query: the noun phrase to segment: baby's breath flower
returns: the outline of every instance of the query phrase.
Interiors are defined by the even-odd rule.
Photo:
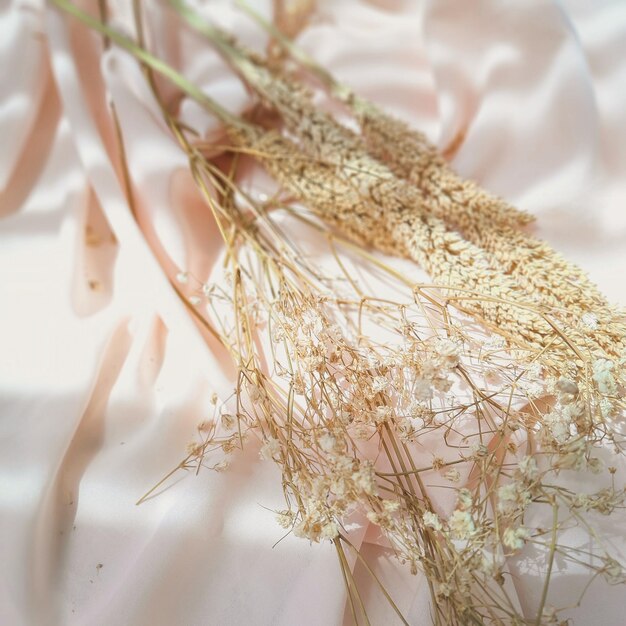
[[[463,488],[458,491],[457,496],[457,508],[461,510],[467,510],[471,509],[473,502],[473,498],[471,492],[467,488]]]
[[[572,433],[572,425],[571,414],[567,411],[563,410],[556,406],[553,411],[544,415],[544,422],[548,428],[553,438],[560,444],[565,443],[570,437]]]
[[[470,450],[473,456],[478,458],[486,456],[488,453],[488,447],[481,443],[475,443],[470,446]]]
[[[248,389],[248,392],[251,402],[255,404],[259,402],[261,400],[262,396],[261,392],[257,385],[250,385]]]
[[[457,469],[453,468],[449,468],[444,474],[444,477],[451,482],[458,482],[460,479],[460,473]]]
[[[407,303],[359,302],[343,268],[339,279],[316,266],[309,277],[307,263],[271,229],[271,216],[266,211],[242,237],[238,218],[225,225],[233,234],[226,274],[227,290],[206,283],[198,291],[211,301],[206,313],[227,302],[229,308],[219,321],[240,369],[243,398],[238,398],[237,421],[243,437],[263,434],[260,457],[278,462],[289,506],[297,501],[298,512],[279,511],[278,524],[313,542],[337,538],[347,515],[357,511],[378,526],[402,561],[416,573],[419,560],[452,622],[464,623],[474,605],[491,610],[498,621],[500,590],[492,595],[489,584],[503,584],[502,563],[508,550],[519,551],[536,531],[517,525],[533,498],[544,503],[563,468],[595,471],[602,466],[591,453],[600,425],[610,435],[609,418],[619,416],[620,400],[614,396],[621,378],[614,344],[622,331],[599,293],[579,270],[559,258],[548,246],[511,227],[524,219],[522,214],[451,173],[446,163],[419,135],[382,117],[354,111],[362,137],[312,106],[303,88],[257,61],[247,61],[259,71],[245,76],[252,89],[258,79],[264,103],[273,106],[283,121],[279,133],[245,122],[228,131],[230,143],[256,155],[288,194],[355,241],[416,260],[442,288],[432,299],[420,291],[412,292]],[[432,467],[455,484],[466,474],[473,489],[458,489],[455,509],[444,524],[432,510],[423,512],[421,529],[415,522],[416,508],[436,499],[436,489],[449,490],[451,485],[432,485],[402,470],[417,467],[408,440],[433,453]],[[607,514],[623,504],[625,493],[613,487],[592,494],[562,495],[578,517],[589,510]],[[467,324],[467,315],[501,328],[520,348],[510,347],[500,335],[482,344]],[[232,434],[189,448],[196,457],[208,450],[230,452],[239,440]],[[423,528],[446,533],[436,541],[437,563],[427,558]],[[366,328],[373,323],[396,338],[382,345],[370,340]],[[606,556],[602,572],[611,582],[624,576],[620,564]],[[543,456],[542,474],[531,456],[512,461],[525,446]],[[459,454],[449,468],[439,455],[444,447]],[[530,410],[518,408],[540,396],[547,396],[548,411],[540,401]],[[477,440],[479,434],[494,445],[474,444],[466,456],[463,443]],[[220,422],[227,432],[235,426],[235,417],[223,413]],[[475,586],[470,578],[477,570],[492,579]],[[587,370],[589,355],[595,354],[590,385]],[[237,209],[229,206],[222,217],[227,223]],[[377,471],[387,499],[378,496]],[[509,434],[526,426],[530,437]],[[556,610],[548,609],[544,620],[556,619]],[[555,326],[535,310],[554,316]],[[410,485],[418,485],[423,492],[416,498]],[[447,539],[469,542],[463,548]],[[274,342],[266,352],[264,339]],[[269,330],[261,334],[261,320]]]
[[[378,525],[380,520],[380,517],[378,513],[370,510],[371,511],[367,511],[366,516],[369,521],[374,524]]]
[[[323,526],[321,532],[321,537],[325,539],[329,539],[331,540],[336,538],[339,533],[339,529],[337,525],[334,521],[330,521]]]
[[[499,487],[497,493],[498,501],[497,505],[498,511],[502,513],[510,511],[515,508],[516,503],[518,496],[518,489],[516,483],[509,483]]]
[[[454,368],[459,362],[460,348],[458,344],[448,339],[440,339],[437,343],[435,350],[437,354],[441,357],[446,367],[450,368]]]
[[[388,513],[392,513],[396,512],[400,508],[400,504],[399,502],[395,500],[391,500],[387,499],[388,500],[384,500],[383,505],[384,510]]]
[[[375,495],[377,490],[375,475],[373,465],[370,463],[362,463],[360,469],[352,475],[352,479],[359,490],[368,495]]]
[[[275,438],[270,436],[264,442],[262,448],[261,446],[260,455],[261,459],[266,460],[275,460],[279,454],[281,450],[281,446],[279,441]]]
[[[423,378],[416,378],[414,382],[414,392],[416,399],[424,402],[429,400],[433,398],[433,393],[432,386],[430,380]]]
[[[525,543],[529,538],[531,534],[529,530],[523,526],[520,526],[516,528],[508,527],[503,534],[503,543],[508,547],[514,551],[517,551],[522,549]]]
[[[519,461],[518,465],[518,469],[523,479],[529,482],[533,481],[537,478],[538,474],[538,468],[537,463],[534,457],[530,456],[525,456]]]
[[[440,531],[442,530],[442,525],[437,514],[431,511],[427,511],[423,514],[423,518],[424,525],[433,529],[433,530]]]
[[[415,404],[410,407],[410,413],[412,418],[418,420],[425,427],[432,425],[435,415],[433,410],[425,406],[419,404]]]
[[[374,419],[377,424],[383,423],[389,420],[392,416],[393,412],[390,406],[381,406],[376,407],[374,415]]]
[[[328,453],[333,452],[335,448],[337,442],[335,438],[331,434],[326,433],[319,438],[319,444],[322,449],[323,450]]]
[[[448,527],[452,538],[461,540],[470,538],[475,532],[475,526],[471,514],[467,511],[455,510],[449,518],[448,521]]]
[[[453,381],[444,375],[438,375],[432,379],[432,385],[434,389],[440,392],[445,393],[449,391],[452,387]]]

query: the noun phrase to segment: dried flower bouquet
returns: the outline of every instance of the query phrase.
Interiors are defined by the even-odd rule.
[[[261,458],[280,466],[286,508],[275,513],[285,531],[313,542],[334,542],[355,624],[370,624],[365,603],[351,570],[357,558],[378,583],[382,601],[389,602],[401,623],[408,623],[393,597],[349,538],[352,523],[376,525],[387,548],[413,573],[425,575],[430,590],[432,622],[436,624],[558,624],[570,607],[553,606],[550,583],[556,560],[586,567],[589,582],[599,576],[609,583],[625,582],[621,558],[613,553],[593,520],[624,508],[624,483],[609,455],[623,453],[625,330],[624,314],[611,307],[581,270],[520,228],[531,218],[456,175],[424,137],[351,92],[306,58],[269,24],[277,41],[351,113],[359,131],[352,131],[315,105],[308,86],[284,65],[249,52],[229,35],[204,22],[180,2],[173,3],[182,18],[208,37],[258,99],[248,116],[235,117],[146,48],[140,3],[135,2],[136,42],[107,26],[104,19],[88,16],[65,0],[54,3],[135,56],[143,65],[151,89],[220,230],[225,248],[223,271],[209,277],[190,276],[183,268],[174,288],[199,323],[213,333],[229,352],[237,369],[236,391],[231,398],[214,398],[215,415],[198,425],[198,436],[177,468],[226,470],[242,446],[259,445]],[[159,73],[224,123],[225,146],[208,142],[163,103],[154,74]],[[530,610],[521,608],[509,580],[522,559],[531,559],[543,578],[541,593]],[[240,184],[239,171],[249,160],[261,164],[277,183],[275,196],[259,201]],[[416,284],[387,265],[373,250],[414,260],[431,275],[432,284]],[[312,252],[290,235],[288,226],[297,220],[328,243],[325,252]],[[575,487],[577,476],[593,474],[595,490],[581,495]],[[394,296],[381,296],[376,283],[389,285]],[[573,528],[586,539],[572,546]]]

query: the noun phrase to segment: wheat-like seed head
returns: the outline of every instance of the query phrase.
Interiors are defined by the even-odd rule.
[[[368,152],[361,138],[312,105],[310,93],[297,82],[265,66],[260,59],[239,49],[236,64],[266,102],[277,109],[287,127],[306,151],[325,165],[335,164],[352,188],[360,193],[373,215],[384,214],[379,223],[375,241],[359,238],[384,251],[407,252],[439,281],[443,277],[447,285],[454,274],[489,298],[507,299],[547,307],[579,342],[593,353],[599,351],[613,357],[622,353],[625,326],[584,272],[564,259],[545,243],[511,227],[519,215],[504,202],[484,194],[474,183],[448,183],[455,177],[443,160],[421,135],[408,129],[405,124],[354,98],[354,108],[369,131],[364,133],[368,150],[374,145],[374,155],[387,159],[388,167]],[[466,309],[537,347],[554,342],[554,331],[542,320],[536,320],[521,332],[515,332],[511,315],[503,315],[501,305],[466,301]],[[419,249],[433,249],[426,239],[439,230],[453,247],[466,250],[465,260],[474,259],[474,274],[469,267],[450,271],[459,260],[456,253],[434,262],[427,260]],[[347,227],[352,235],[362,226],[366,234],[372,223],[364,210],[355,210],[356,202],[345,203],[352,216],[342,217],[342,202],[337,203],[337,210],[326,216]],[[405,230],[382,224],[386,220],[395,220],[399,212],[402,220],[411,219],[418,232],[407,247]],[[579,321],[593,315],[599,322],[593,333],[584,332],[589,327]],[[390,231],[401,233],[401,240],[387,241]],[[467,239],[454,232],[451,227],[461,230]],[[425,220],[431,222],[428,228],[419,227]],[[408,168],[411,157],[415,162],[414,170]],[[499,222],[496,214],[510,216]],[[408,179],[396,177],[399,171]]]

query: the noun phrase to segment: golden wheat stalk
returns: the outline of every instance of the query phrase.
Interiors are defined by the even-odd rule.
[[[461,177],[453,171],[445,159],[425,135],[386,113],[370,102],[357,95],[346,86],[337,82],[329,72],[319,66],[273,25],[264,20],[253,8],[239,0],[239,5],[258,23],[297,61],[316,76],[336,98],[348,106],[360,124],[372,154],[382,161],[392,165],[394,173],[412,182],[423,191],[429,211],[436,216],[444,218],[457,229],[479,220],[491,225],[504,225],[515,226],[528,224],[534,220],[533,215],[512,206],[483,189],[475,182]],[[214,29],[214,36],[224,35],[219,30]]]
[[[394,174],[409,181],[422,191],[423,201],[429,212],[463,233],[468,240],[491,254],[498,267],[518,280],[528,292],[538,294],[547,305],[564,311],[566,320],[596,340],[600,347],[611,357],[618,357],[623,350],[626,331],[623,313],[612,308],[596,286],[580,268],[566,260],[546,243],[514,227],[526,223],[523,212],[518,214],[520,219],[508,219],[517,212],[502,200],[492,198],[472,182],[459,179],[448,167],[445,160],[420,132],[388,114],[342,85],[248,6],[243,5],[247,12],[270,33],[294,58],[317,76],[333,95],[347,105],[359,123],[370,153],[380,161],[386,163]],[[245,56],[245,50],[239,47],[239,54]],[[255,56],[249,61],[259,63]]]

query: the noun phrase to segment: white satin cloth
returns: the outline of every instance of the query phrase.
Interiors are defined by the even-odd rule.
[[[289,537],[272,547],[283,534],[269,509],[283,508],[280,478],[273,464],[260,461],[254,445],[224,473],[179,474],[141,507],[134,502],[180,461],[198,423],[211,412],[210,394],[230,395],[234,382],[226,358],[198,331],[166,280],[181,270],[207,279],[220,254],[220,241],[186,170],[186,161],[164,126],[134,61],[119,50],[102,51],[101,40],[45,3],[34,0],[3,0],[0,7],[0,584],[0,624],[9,626],[340,625],[346,618],[346,595],[333,546]],[[452,160],[457,170],[538,216],[538,233],[588,272],[612,300],[626,305],[626,4],[620,0],[319,0],[317,13],[299,38],[302,47],[357,91],[425,131],[441,149],[458,144]],[[147,4],[152,46],[233,111],[245,107],[247,93],[214,53],[195,36],[175,30],[158,3]],[[404,570],[362,529],[353,532],[411,624],[429,624],[429,602],[425,580]],[[621,625],[625,606],[623,588],[594,585],[579,609],[570,611],[576,624]],[[108,99],[116,103],[138,206],[137,222],[131,216],[120,180]],[[197,2],[201,9],[253,45],[264,43],[256,27],[226,2]],[[394,615],[357,565],[373,626],[397,623]],[[521,567],[514,582],[521,607],[530,606],[541,590]],[[183,103],[183,117],[208,133],[215,124],[194,105]],[[577,574],[557,571],[555,591],[564,605]],[[117,0],[113,20],[121,28],[129,28],[129,2]],[[614,527],[614,542],[623,546],[624,530]],[[260,0],[254,4],[267,15],[272,2]]]

